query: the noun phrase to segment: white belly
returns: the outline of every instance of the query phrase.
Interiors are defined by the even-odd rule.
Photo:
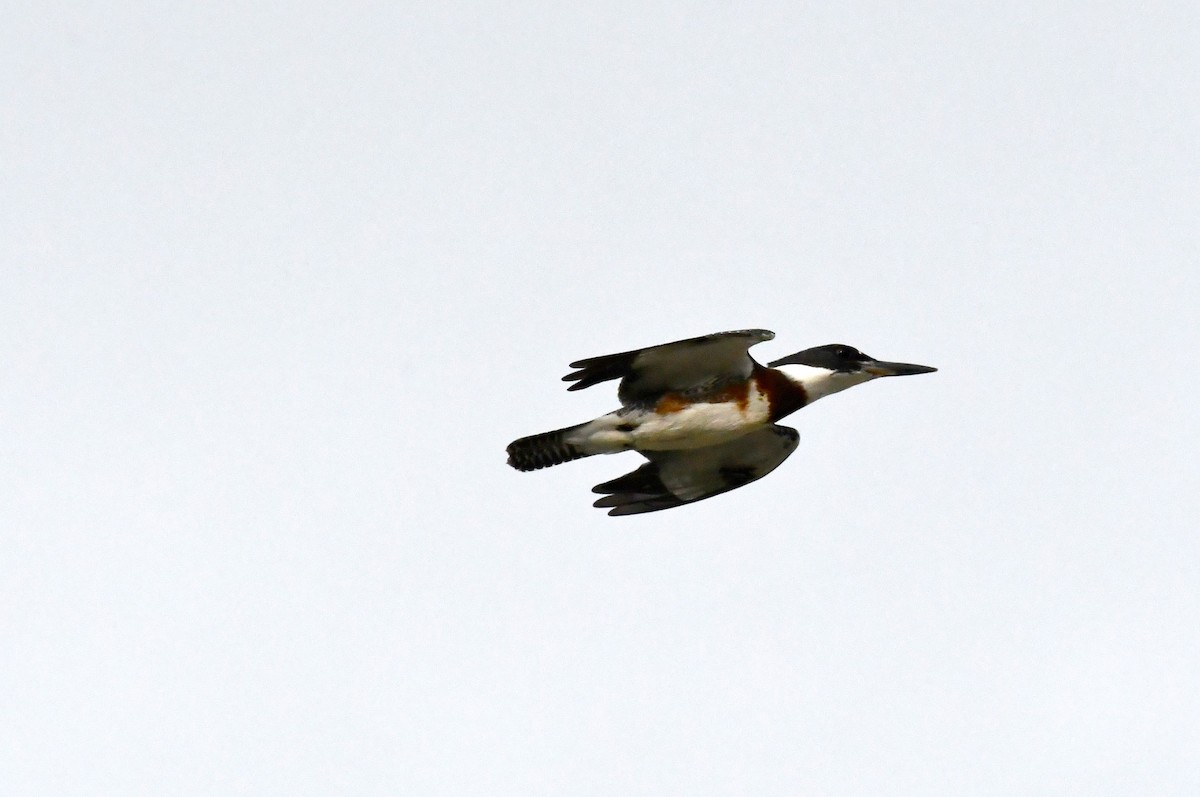
[[[759,428],[768,422],[768,407],[764,397],[756,396],[743,405],[731,402],[714,404],[694,404],[677,411],[662,414],[646,413],[631,434],[633,447],[639,450],[673,450],[701,448],[735,439]]]
[[[613,453],[630,450],[663,451],[703,448],[736,439],[769,423],[770,405],[765,394],[753,389],[746,402],[697,403],[682,407],[674,411],[660,413],[649,409],[633,412],[626,410],[610,413],[573,429],[565,441],[590,454]]]

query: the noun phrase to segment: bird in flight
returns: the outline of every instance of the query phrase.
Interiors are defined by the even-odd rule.
[[[718,333],[620,353],[578,360],[563,380],[573,382],[568,390],[577,390],[618,378],[619,409],[584,423],[515,440],[507,448],[509,466],[529,472],[589,456],[634,450],[649,460],[635,471],[592,488],[602,495],[593,506],[609,509],[609,515],[628,515],[667,509],[715,496],[762,478],[782,463],[798,446],[799,432],[776,422],[821,398],[879,377],[921,374],[938,370],[929,366],[875,360],[849,345],[820,345],[762,365],[751,357],[748,348],[775,337],[771,330],[753,329]]]

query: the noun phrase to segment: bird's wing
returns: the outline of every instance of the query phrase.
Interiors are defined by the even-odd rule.
[[[626,515],[662,510],[701,500],[742,486],[765,476],[781,464],[798,447],[799,433],[791,427],[772,425],[729,442],[699,449],[642,452],[650,461],[631,473],[594,487],[593,492],[605,494],[593,506],[609,509],[608,515]]]
[[[577,370],[563,377],[563,381],[575,382],[568,390],[579,390],[607,380],[621,379],[618,395],[624,405],[652,400],[667,392],[683,392],[701,389],[723,382],[748,378],[755,364],[747,352],[752,345],[774,338],[774,333],[767,330],[753,329],[718,333],[631,351],[579,360],[570,364]]]

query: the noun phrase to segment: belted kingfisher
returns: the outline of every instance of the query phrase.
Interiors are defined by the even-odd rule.
[[[733,490],[769,474],[798,447],[799,432],[775,422],[818,399],[878,377],[929,373],[938,370],[930,366],[878,361],[847,345],[833,344],[811,348],[774,361],[765,367],[750,357],[749,347],[776,337],[770,330],[754,329],[717,333],[636,350],[579,360],[563,381],[575,382],[567,389],[577,390],[618,378],[621,408],[586,423],[515,440],[507,448],[509,466],[526,472],[589,456],[636,450],[650,461],[635,471],[592,488],[602,495],[593,506],[609,509],[608,515],[627,515],[672,508]]]

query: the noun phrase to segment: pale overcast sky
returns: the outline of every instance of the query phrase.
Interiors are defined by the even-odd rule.
[[[1200,793],[1199,305],[1200,15],[1194,3],[675,3],[63,4],[10,8],[0,34],[0,268],[0,573],[2,577],[0,770],[5,795],[1192,795]],[[617,406],[611,383],[569,395],[558,378],[579,358],[744,326],[779,334],[753,351],[763,361],[826,342],[848,342],[878,357],[937,365],[939,374],[859,386],[794,415],[801,449],[774,474],[737,492],[667,512],[614,519],[591,507],[591,486],[637,467],[636,454],[593,458],[530,474],[507,468],[503,449],[512,438],[585,420]]]

